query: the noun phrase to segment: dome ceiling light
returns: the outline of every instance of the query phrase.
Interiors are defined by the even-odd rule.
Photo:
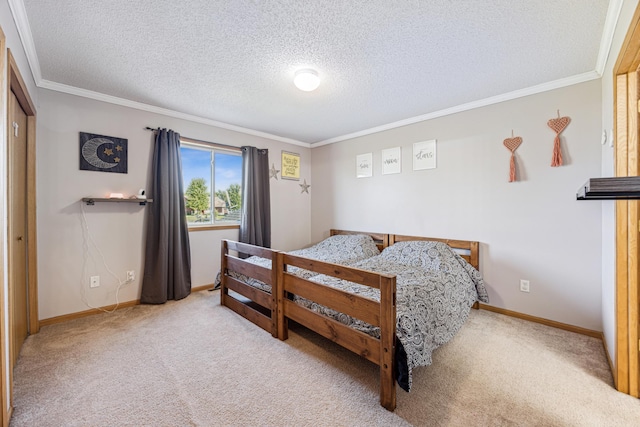
[[[320,83],[320,79],[317,72],[311,69],[303,69],[295,72],[294,81],[295,86],[300,90],[309,92],[314,90],[318,87]]]

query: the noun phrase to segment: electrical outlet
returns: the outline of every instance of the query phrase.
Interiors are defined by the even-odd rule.
[[[529,280],[520,279],[520,291],[525,292],[530,292],[530,284]]]
[[[100,285],[100,276],[91,276],[90,279],[90,287],[92,288],[99,287]]]
[[[135,280],[135,273],[132,269],[131,271],[127,271],[126,274],[127,275],[126,282],[131,282]]]

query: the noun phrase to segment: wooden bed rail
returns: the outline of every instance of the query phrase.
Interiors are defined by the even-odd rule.
[[[276,251],[266,248],[252,245],[235,241],[232,241],[227,239],[223,239],[223,248],[226,243],[227,250],[235,251],[249,255],[258,256],[263,258],[272,259],[272,253]]]
[[[226,306],[253,323],[271,333],[273,337],[278,337],[277,316],[277,307],[276,300],[278,284],[277,257],[278,251],[223,239],[221,243],[221,270],[220,301],[221,305]],[[256,287],[251,286],[229,275],[230,270],[235,272],[260,281],[271,286],[272,292],[270,293]],[[230,250],[271,260],[272,268],[267,268],[250,263],[231,254]],[[229,293],[230,289],[250,301],[242,300]]]
[[[396,277],[290,255],[283,253],[277,253],[279,281],[277,300],[277,313],[278,337],[284,341],[288,336],[287,318],[293,320],[371,361],[380,367],[380,404],[392,412],[396,407],[396,395],[394,367],[396,315]],[[290,265],[368,286],[380,289],[380,302],[292,275],[285,270]],[[380,328],[380,338],[378,339],[306,308],[290,300],[288,293],[294,294],[366,322]]]

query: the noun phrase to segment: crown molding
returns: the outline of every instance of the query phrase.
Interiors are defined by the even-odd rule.
[[[389,130],[408,125],[441,117],[478,108],[536,94],[601,78],[601,75],[594,71],[589,72],[522,89],[472,102],[410,118],[352,133],[332,138],[312,144],[311,147],[314,148],[372,134]]]
[[[38,86],[42,88],[100,101],[149,112],[203,124],[217,127],[250,135],[286,143],[303,147],[310,148],[310,144],[293,139],[283,137],[218,121],[213,120],[193,115],[121,98],[63,84],[41,79]]]
[[[42,79],[41,74],[41,70],[36,52],[35,46],[25,8],[22,0],[7,0],[20,38],[29,64],[30,70],[36,84],[37,86]]]
[[[618,23],[624,0],[611,0],[609,4],[602,35],[598,57],[596,63],[595,71],[602,77],[610,53],[617,24]]]

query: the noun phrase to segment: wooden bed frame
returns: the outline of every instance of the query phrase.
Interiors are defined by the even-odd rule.
[[[221,243],[221,260],[220,295],[221,305],[226,306],[261,328],[271,333],[274,337],[278,337],[276,307],[277,309],[276,290],[279,285],[277,268],[266,268],[247,262],[240,258],[231,254],[230,251],[234,251],[264,258],[271,260],[271,265],[281,265],[276,263],[276,257],[279,251],[223,239]],[[371,236],[380,251],[389,245],[389,234],[330,229],[330,236],[339,235],[345,235],[362,234]],[[246,284],[229,275],[230,270],[261,281],[266,284],[270,285],[272,289],[271,293]],[[238,295],[230,294],[229,290],[233,291]]]
[[[396,277],[296,256],[283,252],[230,241],[222,240],[221,281],[221,303],[281,340],[288,339],[288,318],[331,340],[378,365],[380,369],[380,404],[391,412],[396,408],[396,384],[394,371],[396,314]],[[381,249],[401,241],[422,240],[440,241],[446,243],[477,269],[479,269],[479,242],[390,234],[366,233],[331,229],[330,235],[343,234],[370,234]],[[380,302],[304,279],[287,272],[288,265],[347,280],[356,283],[380,289]],[[297,304],[290,299],[289,294],[297,295],[366,322],[380,328],[380,339],[375,338]],[[228,271],[234,271],[259,280],[272,286],[271,294],[232,278]],[[258,266],[231,255],[230,250],[271,259],[271,269]],[[247,300],[229,294],[229,289],[239,294]]]
[[[278,265],[277,260],[278,251],[223,239],[222,242],[220,299],[221,305],[226,306],[276,337],[278,333],[276,321],[276,298],[278,283],[277,279],[278,275],[277,268],[266,268],[248,262],[229,253],[231,251],[257,256],[271,260],[272,267]],[[272,292],[270,293],[244,283],[229,275],[229,271],[234,271],[249,277],[257,279],[271,286]],[[237,297],[229,293],[229,289],[242,296]]]
[[[380,404],[388,410],[393,411],[396,406],[396,384],[394,371],[396,314],[396,278],[355,268],[316,261],[279,252],[277,256],[279,277],[277,291],[278,335],[281,340],[286,340],[288,336],[288,318],[295,321],[378,365],[380,369]],[[286,271],[287,264],[380,289],[380,302],[294,276]],[[294,294],[366,322],[380,328],[380,339],[375,338],[297,304],[290,299],[288,293]],[[410,236],[389,235],[389,244],[412,240],[431,240],[445,242],[455,250],[466,252],[460,255],[477,269],[479,264],[479,242]]]

